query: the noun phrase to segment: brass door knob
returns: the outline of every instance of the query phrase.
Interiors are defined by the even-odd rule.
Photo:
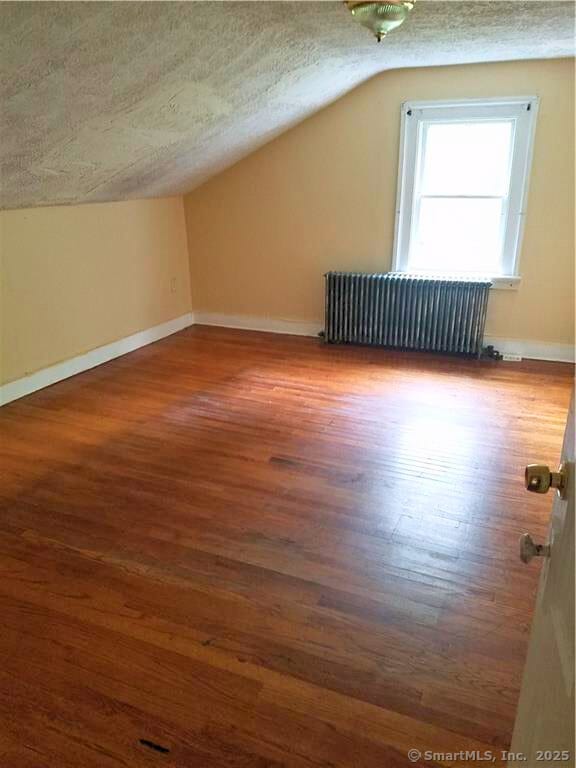
[[[531,492],[542,494],[546,493],[551,487],[557,489],[559,496],[563,497],[566,486],[566,474],[564,465],[560,465],[558,472],[552,472],[547,465],[530,464],[525,467],[525,485],[527,490]]]
[[[535,544],[530,534],[525,533],[520,536],[520,558],[523,563],[529,563],[533,557],[542,556],[547,558],[550,554],[550,547],[548,544],[544,545]]]

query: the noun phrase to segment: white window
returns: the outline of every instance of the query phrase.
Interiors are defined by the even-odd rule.
[[[527,195],[535,121],[538,105],[536,96],[484,101],[446,102],[408,102],[403,104],[394,256],[394,270],[403,272],[471,277],[489,277],[502,287],[512,287],[518,280],[518,260]]]

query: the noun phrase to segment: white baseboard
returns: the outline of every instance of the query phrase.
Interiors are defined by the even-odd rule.
[[[0,386],[0,405],[3,405],[62,380],[92,368],[177,332],[189,326],[194,324],[194,316],[191,312],[177,318],[100,347],[78,356],[54,365],[12,382]]]
[[[186,314],[167,322],[116,341],[6,384],[0,387],[0,406],[62,380],[92,368],[177,332],[194,324],[206,325],[281,334],[316,337],[322,329],[322,324],[292,320],[198,312]],[[505,339],[497,337],[486,337],[485,343],[493,345],[499,352],[514,355],[527,359],[575,363],[575,349],[572,345],[532,341]]]
[[[547,361],[574,363],[576,358],[575,353],[575,349],[574,345],[535,341],[511,339],[507,339],[489,336],[485,338],[485,345],[491,345],[502,354],[506,354],[517,355],[524,359],[529,359]]]
[[[194,312],[195,324],[215,326],[272,333],[303,336],[317,336],[324,326],[320,323],[283,319],[237,315],[228,315],[206,312]]]
[[[216,326],[273,333],[307,336],[317,336],[324,326],[320,323],[239,315],[228,315],[205,312],[195,312],[195,324]],[[515,354],[524,359],[565,362],[575,363],[575,350],[573,346],[566,344],[550,343],[534,341],[507,339],[496,337],[485,337],[485,345],[492,344],[500,353]]]

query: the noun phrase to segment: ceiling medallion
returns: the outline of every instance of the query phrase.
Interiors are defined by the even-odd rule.
[[[345,0],[346,5],[356,20],[371,31],[379,42],[385,37],[387,33],[401,25],[407,17],[414,4],[415,0],[387,0],[387,2],[366,2],[355,0]]]

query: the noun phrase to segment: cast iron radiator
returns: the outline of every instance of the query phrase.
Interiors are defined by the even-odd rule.
[[[481,355],[490,282],[486,280],[465,281],[458,279],[415,276],[404,273],[376,273],[330,272],[325,275],[325,341],[329,343],[344,343],[376,345],[405,349],[474,355]]]

